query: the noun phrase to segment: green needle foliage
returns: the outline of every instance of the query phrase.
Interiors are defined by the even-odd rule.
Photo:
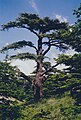
[[[10,49],[15,49],[13,50],[19,49],[26,46],[34,47],[35,48],[34,44],[30,41],[26,41],[24,40],[22,41],[16,42],[8,45],[4,47],[3,48],[1,51],[2,53],[2,51],[6,51]]]

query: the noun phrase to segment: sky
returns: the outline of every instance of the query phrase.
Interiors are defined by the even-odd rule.
[[[48,16],[53,19],[57,18],[61,21],[70,22],[68,23],[72,24],[76,21],[76,17],[73,14],[73,10],[78,8],[81,2],[81,0],[0,0],[0,28],[1,30],[1,25],[6,23],[10,21],[14,21],[18,16],[21,13],[27,12],[28,13],[33,13],[37,14],[41,17],[44,18],[42,17]],[[36,44],[36,39],[35,35],[31,34],[29,31],[21,29],[11,29],[8,31],[0,31],[0,49],[5,45],[11,43],[21,40],[25,40],[32,41]],[[22,62],[23,61],[15,60],[17,61],[13,61],[13,64],[18,66],[24,73],[28,74],[32,71],[35,64],[35,63],[30,61],[26,61]],[[55,49],[52,49],[50,53],[50,56],[54,58],[54,56],[56,57],[58,53],[59,52]],[[73,51],[67,51],[67,53],[72,54],[73,54]],[[0,57],[1,59],[5,56],[2,54],[0,54]],[[30,50],[28,51],[33,52],[33,50],[28,48],[27,50]],[[15,52],[17,53],[22,51],[20,50],[19,50]],[[25,51],[25,49],[22,50]]]

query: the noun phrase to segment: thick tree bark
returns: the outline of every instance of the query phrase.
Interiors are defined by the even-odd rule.
[[[35,101],[39,101],[39,99],[43,97],[43,83],[41,82],[43,82],[42,69],[42,64],[39,60],[37,63],[37,67],[36,78],[34,84],[34,95]]]
[[[37,65],[36,74],[36,78],[34,82],[34,95],[35,101],[39,101],[41,97],[42,99],[43,96],[43,74],[42,76],[43,70],[42,69],[43,65],[43,61],[41,57],[39,57],[37,61]],[[42,56],[42,38],[39,38],[38,43],[38,50],[37,54],[38,56]]]

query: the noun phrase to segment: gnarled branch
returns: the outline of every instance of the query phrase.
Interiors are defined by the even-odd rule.
[[[44,44],[48,44],[48,48],[43,52],[43,56],[47,54],[46,53],[50,50],[51,47],[50,40],[49,38],[49,41],[44,43],[43,41]]]
[[[20,77],[22,77],[28,81],[28,82],[32,84],[33,83],[30,76],[25,75],[23,72],[20,72]]]
[[[50,73],[50,69],[51,70],[55,67],[59,65],[61,63],[58,63],[52,66],[44,72],[43,72],[42,76],[48,73],[49,71]]]

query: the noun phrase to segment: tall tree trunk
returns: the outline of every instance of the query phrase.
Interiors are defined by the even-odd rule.
[[[36,78],[34,82],[34,95],[35,101],[39,101],[42,96],[43,98],[43,79],[42,72],[43,62],[42,64],[43,61],[41,57],[39,57],[37,61],[37,65],[36,74]],[[38,43],[38,51],[37,55],[42,56],[42,38],[39,38]]]
[[[39,101],[40,98],[43,97],[43,82],[42,84],[43,80],[43,76],[41,76],[42,74],[42,64],[39,60],[39,62],[37,62],[37,68],[36,77],[34,85],[34,95],[35,101]]]

